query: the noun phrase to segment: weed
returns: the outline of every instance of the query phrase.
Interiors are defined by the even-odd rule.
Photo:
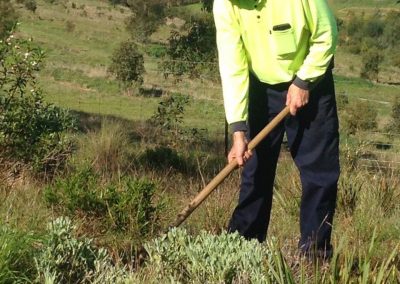
[[[0,283],[9,284],[7,283],[25,282],[32,278],[35,272],[35,268],[33,264],[33,257],[35,250],[33,246],[35,239],[33,235],[29,233],[28,234],[19,232],[11,229],[7,226],[0,224]]]

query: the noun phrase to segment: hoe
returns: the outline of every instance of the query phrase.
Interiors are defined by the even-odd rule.
[[[221,170],[204,188],[178,215],[174,223],[170,225],[170,228],[180,226],[191,214],[210,194],[214,190],[221,184],[224,180],[238,165],[236,159],[234,159]],[[277,125],[289,114],[289,107],[286,107],[269,123],[250,141],[248,145],[248,149],[251,150],[255,148]]]
[[[224,180],[238,165],[236,159],[234,159],[223,168],[198,194],[177,216],[175,222],[170,225],[168,229],[180,226],[191,214],[211,193],[211,192],[215,190],[217,186],[221,184]],[[248,149],[251,150],[255,148],[277,125],[289,114],[289,107],[286,107],[269,123],[250,141],[248,145]],[[146,250],[142,246],[138,251],[138,262],[141,263],[145,259],[146,255]]]

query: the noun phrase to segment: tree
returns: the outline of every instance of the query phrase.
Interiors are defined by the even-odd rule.
[[[189,25],[188,33],[181,33],[173,31],[168,41],[169,45],[167,52],[167,56],[163,63],[164,75],[174,74],[180,76],[186,74],[193,78],[203,74],[208,73],[217,79],[220,77],[217,74],[218,70],[216,62],[217,55],[217,51],[215,39],[215,27],[210,17],[206,19],[192,21]]]
[[[130,32],[134,39],[142,42],[146,42],[148,38],[157,28],[161,24],[165,17],[165,5],[164,1],[160,0],[150,0],[146,1],[136,0],[131,0],[127,2],[133,14],[127,21],[127,28]]]
[[[115,75],[116,77],[123,85],[126,88],[130,87],[136,84],[140,86],[143,82],[143,73],[145,72],[143,55],[139,53],[137,45],[131,41],[127,41],[121,43],[119,47],[114,52],[111,58],[112,62],[108,70],[110,73]]]

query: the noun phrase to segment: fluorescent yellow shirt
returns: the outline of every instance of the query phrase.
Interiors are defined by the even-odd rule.
[[[221,76],[225,110],[228,123],[232,123],[246,121],[248,116],[248,100],[249,70],[261,81],[270,84],[274,84],[293,81],[297,86],[307,89],[309,83],[315,82],[326,72],[335,51],[337,38],[337,28],[334,16],[325,0],[215,0],[213,10],[214,17],[217,33],[217,42],[220,72]]]

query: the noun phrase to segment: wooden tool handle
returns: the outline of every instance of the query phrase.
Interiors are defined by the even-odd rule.
[[[210,194],[218,185],[222,183],[227,176],[238,166],[236,159],[234,159],[211,180],[207,185],[178,215],[174,223],[169,227],[177,227],[183,223],[190,215]],[[250,141],[248,145],[248,149],[251,150],[255,148],[277,125],[290,113],[289,108],[290,107],[286,107],[269,123]]]

